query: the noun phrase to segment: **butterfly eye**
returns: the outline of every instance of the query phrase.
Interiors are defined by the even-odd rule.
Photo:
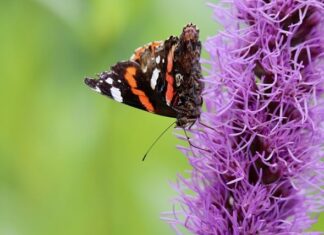
[[[182,75],[179,73],[177,73],[175,77],[176,81],[176,85],[178,88],[181,84],[183,80],[183,75]]]

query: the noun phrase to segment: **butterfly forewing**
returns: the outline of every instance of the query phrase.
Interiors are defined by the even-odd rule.
[[[115,101],[119,102],[141,109],[151,112],[155,112],[153,106],[146,95],[143,91],[139,90],[137,82],[142,75],[138,64],[130,61],[120,62],[113,66],[109,72],[104,72],[99,75],[99,79],[86,78],[85,83],[93,89],[98,92],[115,100]]]

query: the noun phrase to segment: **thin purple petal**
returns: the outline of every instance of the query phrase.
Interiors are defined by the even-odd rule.
[[[288,234],[321,234],[305,232],[316,220],[313,214],[323,211],[324,201],[324,164],[323,160],[324,128],[324,2],[319,0],[280,0],[276,1],[258,0],[254,1],[242,0],[229,0],[217,5],[211,4],[216,20],[224,26],[223,31],[207,40],[204,46],[211,58],[204,61],[206,71],[204,97],[206,109],[191,130],[190,147],[181,149],[187,156],[193,169],[189,178],[180,177],[177,186],[180,196],[177,203],[180,208],[174,211],[175,219],[167,221],[174,227],[181,225],[194,234],[205,235]]]

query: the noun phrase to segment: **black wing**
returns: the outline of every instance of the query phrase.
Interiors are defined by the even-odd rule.
[[[164,101],[162,101],[159,93],[154,89],[152,87],[151,77],[156,75],[146,73],[144,74],[139,64],[134,61],[123,61],[125,62],[120,62],[111,67],[111,71],[103,72],[99,75],[99,79],[87,78],[85,79],[85,83],[94,90],[117,101],[149,112],[171,117],[176,117],[177,113],[173,109],[166,105]],[[159,73],[157,80],[161,79]]]

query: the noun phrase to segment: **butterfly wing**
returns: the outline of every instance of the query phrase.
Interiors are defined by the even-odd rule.
[[[167,106],[162,102],[160,97],[152,87],[150,76],[157,76],[156,80],[159,80],[160,75],[155,75],[147,73],[143,73],[139,63],[131,61],[118,62],[115,66],[112,66],[110,71],[106,72],[102,72],[99,76],[99,79],[87,78],[85,79],[85,83],[94,90],[117,101],[149,112],[171,117],[176,117],[176,112],[171,108]]]

